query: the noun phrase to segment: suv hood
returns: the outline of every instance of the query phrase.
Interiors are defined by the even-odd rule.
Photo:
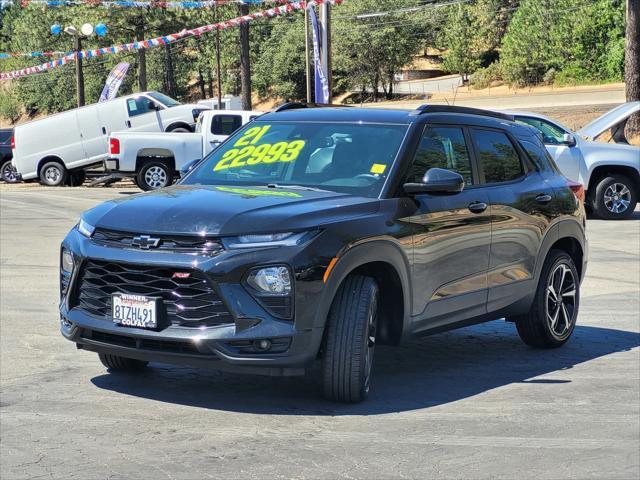
[[[83,218],[95,227],[136,233],[179,234],[238,235],[252,233],[265,233],[303,230],[375,213],[379,208],[379,200],[332,192],[278,188],[235,186],[175,186],[158,191],[105,202],[83,214]]]
[[[589,140],[593,140],[594,139],[607,130],[624,121],[633,114],[640,111],[640,101],[624,103],[602,115],[589,123],[581,129],[577,131],[578,134]]]

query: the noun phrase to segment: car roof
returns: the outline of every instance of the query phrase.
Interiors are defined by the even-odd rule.
[[[414,110],[406,110],[386,108],[371,108],[336,106],[329,106],[307,107],[303,104],[288,104],[272,112],[267,113],[259,117],[256,121],[328,122],[402,124],[400,125],[435,123],[456,125],[461,124],[475,126],[510,130],[514,135],[531,136],[533,131],[528,127],[514,122],[511,115],[492,111],[442,105],[427,105]]]

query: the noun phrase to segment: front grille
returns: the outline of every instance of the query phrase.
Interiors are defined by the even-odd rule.
[[[158,351],[171,353],[195,355],[207,355],[200,352],[192,342],[186,342],[159,340],[136,338],[126,336],[95,331],[91,331],[85,330],[82,335],[83,338],[111,345],[144,350]]]
[[[171,268],[124,264],[94,260],[87,260],[83,265],[79,276],[76,303],[77,307],[93,315],[111,318],[112,301],[111,294],[120,293],[162,298],[168,321],[172,324],[188,327],[214,326],[233,323],[233,318],[204,275],[197,271],[180,270]],[[180,278],[176,274],[189,274],[187,278]]]
[[[213,256],[221,252],[223,248],[219,240],[215,238],[200,236],[170,235],[159,234],[149,236],[159,239],[158,247],[152,247],[149,251],[169,251],[177,253],[195,254],[202,255]],[[97,228],[92,236],[92,240],[101,245],[120,248],[124,248],[139,249],[140,247],[134,244],[134,238],[140,235],[135,233]]]

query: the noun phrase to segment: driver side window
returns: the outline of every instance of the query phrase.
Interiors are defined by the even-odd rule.
[[[566,132],[555,125],[543,120],[527,117],[519,117],[515,120],[519,123],[527,125],[532,127],[539,131],[542,135],[542,140],[544,144],[553,145],[558,145],[563,144],[564,140],[563,137]]]
[[[155,103],[150,99],[146,97],[139,97],[135,98],[127,99],[127,106],[129,117],[132,117],[140,115],[151,112],[156,110]]]
[[[473,179],[471,161],[462,128],[454,127],[428,127],[425,131],[407,178],[408,183],[420,183],[426,171],[432,168],[440,168],[450,170],[460,174],[464,179],[466,185],[473,185]]]

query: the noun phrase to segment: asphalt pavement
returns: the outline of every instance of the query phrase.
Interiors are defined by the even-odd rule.
[[[107,479],[310,478],[639,479],[640,473],[640,209],[631,220],[620,222],[589,220],[590,262],[582,290],[580,313],[574,336],[563,348],[551,351],[534,350],[521,343],[513,325],[501,320],[416,340],[399,347],[380,347],[376,353],[372,395],[367,402],[356,405],[334,404],[320,399],[316,377],[278,378],[234,375],[190,368],[156,365],[139,375],[109,375],[93,353],[80,351],[58,334],[58,261],[60,240],[77,221],[81,211],[107,199],[132,194],[134,189],[49,188],[0,185],[0,478]]]

